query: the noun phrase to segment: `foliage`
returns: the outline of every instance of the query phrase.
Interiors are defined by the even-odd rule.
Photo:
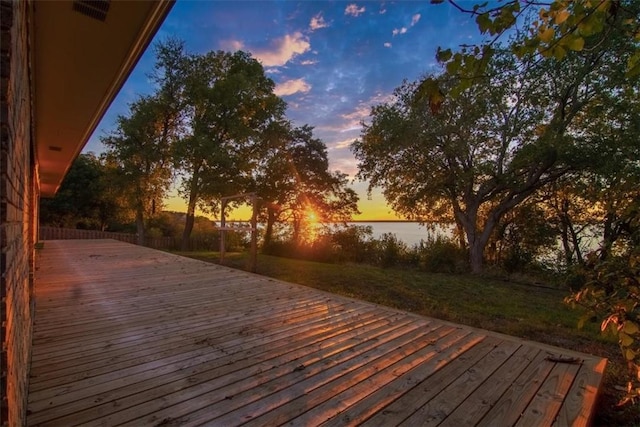
[[[595,315],[603,319],[601,326],[602,331],[608,331],[617,337],[623,357],[628,366],[629,378],[626,389],[626,394],[619,404],[640,401],[640,244],[627,254],[619,256],[612,256],[602,261],[597,253],[591,253],[585,267],[585,272],[587,279],[586,285],[578,292],[567,298],[567,302],[584,306],[589,310],[587,317]]]
[[[617,26],[604,39],[588,38],[583,50],[568,52],[561,62],[536,52],[516,56],[511,49],[492,45],[492,53],[486,57],[482,75],[475,78],[472,84],[465,83],[457,68],[448,67],[444,73],[427,77],[415,83],[405,83],[395,92],[396,100],[372,109],[372,123],[364,126],[361,140],[354,142],[353,149],[360,163],[360,178],[369,179],[372,186],[382,186],[386,198],[396,211],[412,219],[443,222],[454,220],[466,234],[472,271],[482,271],[484,250],[492,235],[507,213],[545,187],[572,171],[586,169],[588,162],[586,146],[593,145],[598,134],[585,132],[590,120],[602,104],[613,110],[628,102],[615,99],[621,96],[631,102],[637,96],[624,77],[624,65],[620,63],[634,54],[636,46]],[[527,35],[515,34],[512,46],[528,42]],[[438,89],[440,97],[434,102],[432,91]],[[443,94],[454,90],[456,95],[447,97]]]
[[[467,256],[466,251],[460,248],[455,242],[448,238],[439,235],[435,237],[431,236],[425,241],[422,241],[417,250],[420,257],[420,267],[425,271],[436,273],[462,273],[468,271]]]
[[[107,166],[92,153],[79,155],[72,165],[54,198],[49,199],[43,198],[40,204],[40,220],[42,224],[60,227],[107,230],[110,224],[124,219],[127,213],[121,202],[119,195],[111,184],[111,175]]]
[[[437,59],[445,64],[449,73],[458,75],[459,83],[449,90],[444,89],[433,80],[428,80],[424,86],[434,109],[442,102],[448,93],[455,96],[473,84],[478,77],[483,75],[496,50],[497,43],[508,35],[515,33],[517,37],[509,43],[510,50],[520,58],[536,55],[561,61],[573,52],[581,52],[590,50],[595,46],[606,42],[614,33],[622,34],[627,44],[635,44],[635,49],[631,54],[623,58],[624,71],[627,78],[640,76],[640,22],[638,18],[637,2],[630,0],[587,0],[583,1],[555,0],[544,2],[532,0],[510,0],[497,4],[493,2],[478,3],[469,8],[464,8],[460,2],[449,0],[450,4],[464,13],[474,16],[479,30],[487,37],[484,42],[474,45],[466,45],[456,52],[451,49],[438,48]],[[443,3],[445,0],[430,0],[435,4]]]
[[[101,138],[102,143],[108,148],[105,154],[106,163],[118,171],[113,177],[114,182],[125,195],[136,217],[138,240],[140,244],[144,244],[145,221],[148,216],[160,211],[162,202],[171,182],[172,174],[169,151],[174,130],[173,124],[167,118],[168,112],[156,97],[140,97],[130,105],[130,115],[117,117],[117,128],[110,134]]]
[[[623,357],[627,363],[629,372],[629,380],[627,384],[627,393],[620,403],[634,402],[640,400],[640,197],[636,197],[616,221],[615,225],[620,231],[620,244],[614,252],[611,247],[604,246],[598,251],[592,252],[589,256],[582,273],[586,282],[581,290],[568,297],[566,301],[574,305],[578,304],[588,309],[587,316],[596,316],[603,319],[601,326],[602,331],[609,331],[617,337]]]
[[[181,113],[181,132],[173,146],[173,159],[181,178],[180,194],[188,201],[187,214],[183,237],[187,241],[192,231],[196,206],[214,212],[220,198],[243,191],[255,163],[257,151],[256,145],[260,140],[260,135],[270,122],[281,117],[284,112],[284,102],[272,93],[276,84],[265,75],[261,64],[247,53],[240,51],[233,53],[220,51],[201,54],[188,54],[181,46],[172,50],[170,41],[168,46],[160,44],[159,49],[167,52],[167,56],[158,58],[164,64],[161,68],[164,78],[160,87],[160,91],[175,93]]]
[[[266,220],[265,244],[269,244],[273,235],[273,227],[276,222],[289,222],[292,226],[293,241],[301,243],[317,223],[334,222],[347,222],[357,211],[357,195],[352,189],[348,188],[346,174],[330,171],[326,144],[313,136],[313,128],[307,125],[300,127],[293,127],[287,122],[273,123],[265,135],[265,142],[261,154],[261,158],[253,172],[254,188],[261,200],[261,206],[266,210],[261,219]]]
[[[546,212],[534,199],[529,199],[506,214],[496,228],[494,234],[490,239],[487,256],[491,259],[494,265],[499,265],[509,274],[524,270],[538,259],[546,252],[555,247],[557,234],[555,229],[549,224]]]

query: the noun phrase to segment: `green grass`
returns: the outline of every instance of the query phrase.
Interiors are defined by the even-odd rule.
[[[375,267],[362,264],[330,264],[259,255],[257,269],[258,274],[388,306],[424,315],[601,356],[610,360],[600,407],[597,413],[596,425],[640,425],[636,407],[614,408],[615,404],[621,393],[614,387],[624,383],[624,370],[618,348],[613,338],[601,335],[597,322],[587,322],[583,329],[576,328],[582,312],[566,305],[563,301],[568,291],[520,284],[498,279],[466,275],[428,273],[414,270]],[[225,265],[245,270],[248,263],[248,254],[231,253],[226,256]],[[178,252],[178,254],[214,263],[219,263],[219,252]]]

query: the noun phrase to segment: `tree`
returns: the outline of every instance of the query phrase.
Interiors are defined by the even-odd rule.
[[[487,66],[485,76],[454,97],[444,98],[435,109],[425,82],[431,81],[444,88],[455,87],[459,82],[449,73],[428,77],[417,83],[406,83],[397,90],[395,101],[372,109],[372,124],[364,126],[362,138],[354,143],[353,149],[360,163],[359,177],[370,180],[371,186],[381,186],[388,200],[396,210],[410,218],[428,221],[445,221],[452,217],[465,234],[468,242],[471,268],[476,274],[482,271],[484,249],[492,233],[506,213],[524,201],[542,187],[556,180],[577,166],[580,155],[576,141],[580,123],[577,119],[587,107],[602,101],[602,94],[612,90],[612,78],[619,67],[611,58],[616,55],[623,58],[629,53],[628,47],[612,38],[584,52],[571,54],[561,63],[535,55],[519,59],[508,51],[496,52]]]
[[[116,181],[125,195],[129,204],[135,215],[138,244],[145,244],[145,219],[150,215],[160,211],[162,202],[171,182],[172,176],[170,149],[175,129],[171,120],[167,119],[167,110],[157,98],[149,96],[142,96],[130,106],[130,115],[117,117],[117,130],[100,139],[107,149],[105,156],[108,162],[118,170]]]
[[[262,205],[266,212],[266,226],[263,245],[268,246],[271,241],[275,222],[288,221],[292,227],[294,241],[299,243],[302,233],[310,214],[315,215],[314,222],[329,222],[348,221],[357,211],[357,194],[347,186],[346,174],[330,171],[326,146],[321,140],[314,137],[312,126],[293,127],[287,122],[273,123],[265,134],[264,150],[254,172],[255,190],[262,201]]]
[[[94,229],[105,230],[109,223],[120,219],[124,209],[119,204],[118,195],[110,189],[110,178],[108,168],[92,153],[79,155],[72,165],[55,197],[50,199],[42,199],[40,207],[40,219],[43,224],[61,227]]]
[[[181,175],[180,192],[187,201],[187,214],[183,237],[183,247],[187,245],[193,226],[196,207],[211,208],[213,201],[241,190],[246,183],[255,160],[255,143],[260,140],[260,134],[270,122],[283,116],[285,105],[273,92],[274,82],[265,76],[262,66],[248,54],[240,51],[233,53],[218,51],[200,55],[182,55],[181,61],[173,62],[183,68],[184,86],[182,105],[186,130],[174,146],[174,158]]]

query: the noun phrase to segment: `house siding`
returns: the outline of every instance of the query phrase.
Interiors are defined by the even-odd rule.
[[[0,66],[1,73],[0,106],[0,278],[2,329],[2,347],[0,357],[1,375],[0,394],[2,398],[0,405],[0,425],[17,426],[25,425],[34,304],[33,275],[35,268],[34,243],[36,239],[37,227],[38,181],[32,139],[29,40],[29,23],[32,2],[0,0],[1,39]]]

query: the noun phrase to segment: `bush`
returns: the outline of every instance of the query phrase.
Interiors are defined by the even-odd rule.
[[[432,237],[422,242],[418,248],[420,255],[420,267],[426,271],[432,272],[447,273],[466,272],[468,268],[467,256],[466,251],[462,250],[456,242],[451,238],[440,236]]]
[[[376,252],[376,264],[386,268],[389,267],[407,265],[408,256],[409,250],[406,244],[398,239],[395,234],[389,233],[385,233],[375,242]]]

